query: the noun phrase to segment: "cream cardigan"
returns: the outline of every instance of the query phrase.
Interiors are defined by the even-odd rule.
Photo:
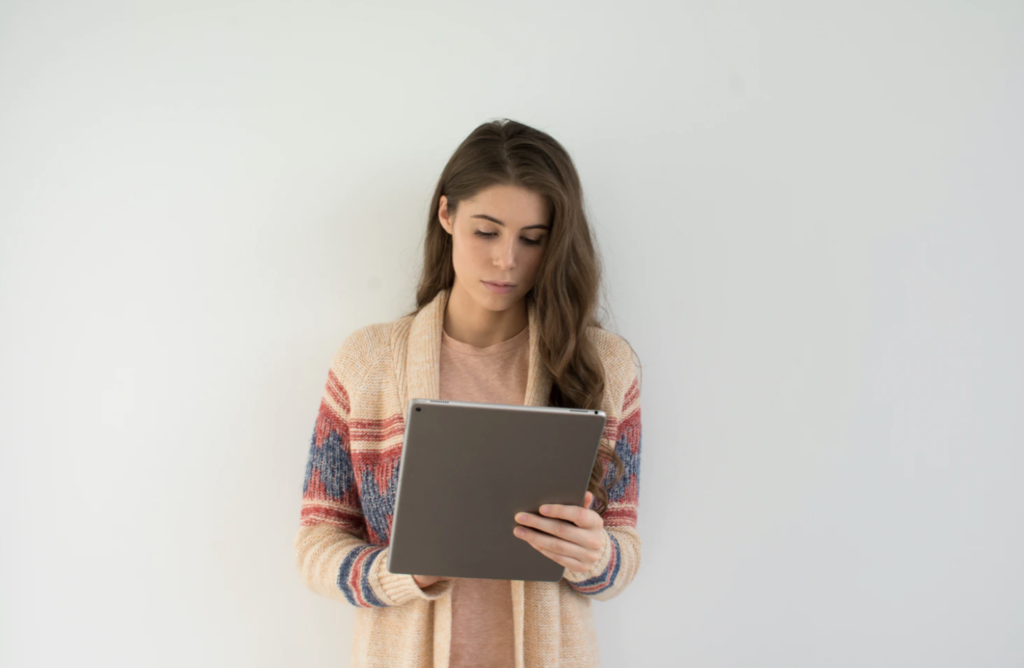
[[[439,398],[439,360],[442,324],[449,291],[443,290],[417,314],[363,327],[347,336],[332,358],[309,450],[301,502],[300,523],[294,544],[297,569],[304,584],[316,593],[356,607],[351,668],[447,668],[451,638],[451,580],[420,589],[411,575],[390,573],[386,567],[406,408],[411,398]],[[597,347],[607,376],[603,409],[608,414],[602,441],[615,448],[627,471],[609,493],[609,508],[602,514],[606,538],[601,560],[585,574],[567,570],[560,582],[512,581],[516,668],[600,666],[591,606],[592,599],[609,600],[623,591],[635,577],[641,561],[641,541],[636,528],[639,490],[641,430],[638,375],[630,347],[620,336],[593,326],[586,331]],[[528,297],[530,360],[525,405],[546,406],[552,379],[539,360],[535,305]],[[609,484],[615,467],[606,467],[606,479]]]

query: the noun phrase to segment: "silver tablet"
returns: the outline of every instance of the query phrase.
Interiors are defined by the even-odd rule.
[[[539,506],[546,503],[582,505],[607,417],[603,411],[594,410],[415,399],[408,404],[387,567],[393,573],[453,577],[557,582],[565,569],[513,534],[516,513],[522,511],[539,514]]]

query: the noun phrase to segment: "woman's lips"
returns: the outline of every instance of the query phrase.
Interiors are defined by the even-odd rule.
[[[504,286],[489,282],[483,281],[484,285],[491,291],[498,294],[505,294],[515,289],[515,285]]]

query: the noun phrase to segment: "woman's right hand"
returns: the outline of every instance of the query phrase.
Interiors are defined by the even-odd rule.
[[[413,575],[414,580],[418,586],[422,589],[443,580],[448,580],[453,578],[441,576],[429,576]]]

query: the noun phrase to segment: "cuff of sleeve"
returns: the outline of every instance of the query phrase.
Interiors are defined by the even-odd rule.
[[[385,548],[381,553],[375,565],[375,576],[385,597],[385,603],[390,606],[400,606],[415,600],[435,600],[446,594],[453,584],[454,580],[443,580],[431,585],[424,590],[420,588],[411,574],[401,574],[391,573],[387,568],[388,548]]]
[[[564,575],[565,579],[571,582],[579,583],[604,573],[607,569],[611,559],[612,553],[610,537],[607,529],[603,529],[604,540],[601,555],[595,564],[587,572],[581,572],[573,571],[567,568]]]

